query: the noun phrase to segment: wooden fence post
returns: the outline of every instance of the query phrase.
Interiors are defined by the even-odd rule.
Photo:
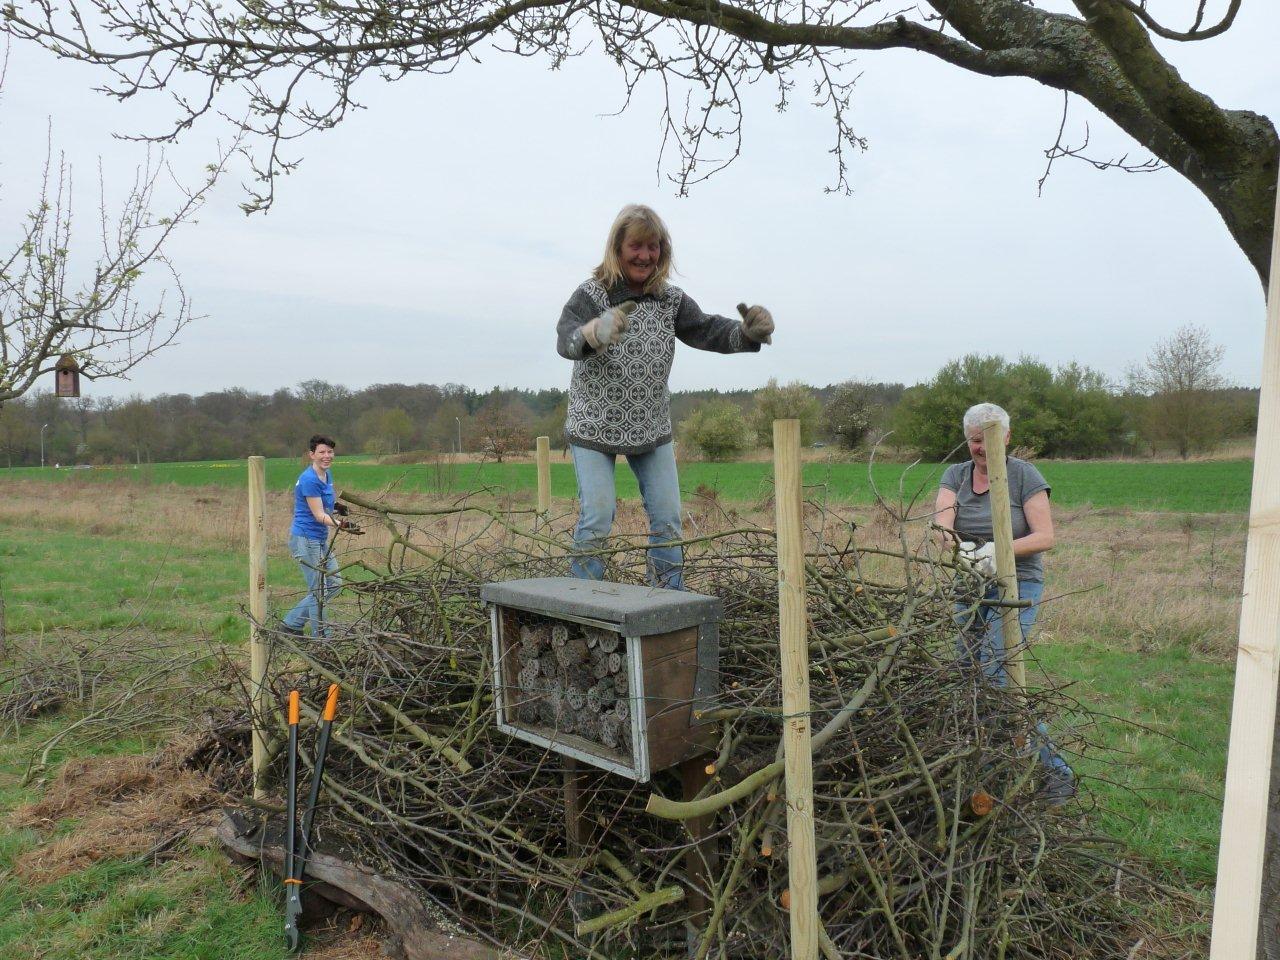
[[[549,436],[539,436],[536,440],[537,488],[537,510],[541,518],[545,520],[550,508],[550,449]]]
[[[1280,663],[1280,203],[1278,199],[1273,233],[1261,386],[1230,734],[1210,952],[1210,960],[1253,960],[1257,955],[1273,752],[1276,733],[1277,694]]]
[[[987,459],[990,494],[989,499],[991,510],[999,598],[1003,601],[1017,601],[1019,597],[1013,548],[1010,495],[1006,454],[1006,429],[998,420],[983,424],[984,443]],[[1013,687],[1018,690],[1025,690],[1025,663],[1020,618],[1020,608],[1006,607],[999,608],[1005,655],[1004,668]]]
[[[783,699],[789,881],[789,901],[792,960],[816,960],[818,945],[817,880],[815,832],[813,814],[811,733],[806,608],[799,420],[774,420],[774,455],[782,693]]]
[[[249,553],[250,675],[252,768],[254,797],[261,800],[266,794],[262,781],[266,765],[266,741],[263,726],[269,710],[266,678],[268,654],[266,642],[259,629],[266,617],[267,539],[265,525],[265,458],[251,455],[248,460],[249,524]]]

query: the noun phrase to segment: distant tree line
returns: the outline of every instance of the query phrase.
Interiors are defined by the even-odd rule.
[[[1122,383],[1112,383],[1100,372],[1072,362],[1055,368],[1028,356],[1016,360],[972,354],[946,364],[931,380],[904,390],[898,385],[849,382],[817,390],[800,383],[780,385],[772,381],[750,397],[714,398],[699,405],[681,422],[680,438],[710,459],[732,459],[748,448],[770,445],[772,420],[778,416],[800,419],[803,443],[830,443],[850,451],[878,442],[886,455],[905,454],[935,460],[963,457],[962,415],[969,406],[985,400],[1001,404],[1011,415],[1014,448],[1037,457],[1070,458],[1153,455],[1164,450],[1183,457],[1217,448],[1227,441],[1252,437],[1256,430],[1258,389],[1231,386],[1219,371],[1223,351],[1201,327],[1185,326],[1155,345],[1145,360],[1130,367]]]
[[[321,430],[337,437],[340,453],[367,453],[387,456],[453,452],[478,453],[497,459],[530,450],[535,436],[550,435],[554,446],[563,448],[567,393],[563,389],[527,390],[495,388],[484,392],[459,384],[379,384],[357,391],[319,379],[263,394],[237,388],[198,395],[168,394],[152,397],[59,399],[42,391],[0,406],[0,467],[40,464],[42,427],[45,463],[131,463],[241,458],[248,455],[287,456],[301,452],[309,435]],[[839,387],[815,389],[792,385],[755,391],[691,391],[672,394],[672,417],[678,425],[714,403],[729,404],[738,420],[750,417],[751,431],[730,453],[756,444],[759,399],[777,388],[783,395],[805,397],[805,442],[827,436],[814,418]],[[868,385],[868,398],[886,412],[903,394],[902,384]]]
[[[523,435],[560,431],[566,396],[563,390],[524,391],[495,389],[486,393],[458,384],[380,384],[356,391],[318,378],[266,394],[236,388],[199,395],[168,394],[152,397],[59,399],[43,392],[0,406],[0,465],[39,464],[42,426],[46,463],[103,463],[228,459],[251,455],[288,456],[304,451],[307,438],[318,430],[336,436],[340,453],[402,454],[416,450],[449,451],[482,449],[481,427],[496,431],[512,424]]]
[[[962,442],[960,422],[965,408],[984,399],[999,403],[1012,414],[1015,446],[1041,457],[1090,457],[1151,454],[1163,449],[1185,457],[1229,439],[1252,436],[1256,426],[1257,389],[1230,387],[1218,372],[1222,352],[1201,328],[1185,327],[1160,344],[1118,384],[1077,363],[1053,368],[1035,359],[969,355],[946,364],[930,381],[907,388],[900,384],[853,381],[821,387],[772,381],[756,391],[685,391],[672,395],[672,410],[682,454],[729,460],[771,443],[774,418],[799,418],[803,443],[859,452],[878,442],[887,454],[917,455],[934,460],[956,455]],[[0,406],[0,466],[39,465],[42,439],[45,463],[129,463],[240,458],[248,455],[287,456],[299,453],[309,435],[320,430],[337,436],[340,452],[413,457],[425,452],[475,452],[498,460],[530,449],[536,435],[547,435],[561,448],[567,396],[564,390],[475,389],[459,384],[380,384],[356,391],[319,379],[264,394],[235,388],[201,395],[169,394],[154,397],[57,399],[49,393],[33,393]]]

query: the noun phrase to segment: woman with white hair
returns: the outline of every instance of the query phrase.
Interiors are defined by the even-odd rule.
[[[984,438],[984,424],[996,421],[1004,428],[1006,445],[1011,435],[1009,415],[994,403],[978,403],[964,413],[962,424],[970,459],[948,467],[941,479],[935,506],[935,520],[942,528],[952,531],[980,571],[994,577],[994,550],[989,468]],[[1043,554],[1055,545],[1055,533],[1050,504],[1050,486],[1035,465],[1016,457],[1006,456],[1011,511],[1013,544],[1019,599],[1032,602],[1018,612],[1024,646],[1034,626],[1044,588]],[[981,638],[976,649],[961,649],[961,655],[978,664],[988,681],[1001,688],[1009,684],[1005,658],[1014,651],[1006,651],[998,608],[983,606],[976,613]],[[1045,795],[1060,802],[1074,795],[1074,775],[1063,759],[1058,755],[1041,724],[1040,755],[1046,771]],[[998,598],[998,587],[993,581],[988,588],[987,599]]]
[[[936,523],[953,532],[963,544],[974,545],[970,553],[975,561],[994,573],[994,545],[989,492],[990,482],[983,430],[985,424],[996,420],[1004,427],[1006,444],[1010,436],[1010,421],[1007,412],[993,403],[980,403],[969,408],[962,419],[970,460],[949,466],[941,479],[935,507]],[[1050,486],[1034,465],[1011,455],[1006,460],[1009,485],[1014,553],[1020,599],[1032,601],[1032,606],[1023,609],[1020,615],[1024,637],[1031,632],[1044,586],[1042,554],[1053,547],[1055,535],[1050,505]],[[984,608],[989,619],[986,639],[977,655],[985,675],[996,685],[1005,686],[1008,681],[999,618],[990,615],[991,608]]]

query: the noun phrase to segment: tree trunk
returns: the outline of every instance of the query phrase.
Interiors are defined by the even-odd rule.
[[[1224,109],[1186,82],[1155,46],[1147,30],[1132,13],[1110,0],[1073,0],[1084,19],[1038,10],[1018,0],[930,0],[930,5],[980,51],[937,44],[931,49],[917,36],[893,45],[911,46],[975,72],[995,76],[1020,75],[1083,97],[1208,198],[1266,286],[1270,268],[1270,251],[1280,154],[1280,139],[1271,120],[1252,111]]]

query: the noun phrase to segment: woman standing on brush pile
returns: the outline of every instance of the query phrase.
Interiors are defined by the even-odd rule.
[[[331,467],[337,444],[332,438],[317,434],[310,437],[308,456],[310,463],[299,476],[294,488],[294,511],[289,540],[289,554],[299,563],[307,589],[302,598],[282,619],[283,630],[300,636],[309,622],[312,636],[318,639],[328,634],[323,625],[324,607],[336,594],[341,585],[337,560],[328,544],[329,531],[341,529],[344,521],[334,516],[335,496]]]
[[[997,420],[1005,431],[1006,445],[1010,436],[1010,418],[1004,409],[993,403],[981,403],[968,408],[961,421],[971,459],[948,467],[942,476],[935,506],[935,522],[958,537],[961,552],[985,577],[995,578],[995,550],[990,498],[990,486],[983,425]],[[1013,544],[1019,598],[1032,603],[1018,612],[1024,647],[1035,622],[1044,588],[1043,554],[1054,546],[1055,534],[1050,504],[1050,486],[1034,464],[1010,455],[1005,458],[1010,498]],[[962,659],[979,666],[986,679],[996,687],[1008,686],[1007,658],[1017,651],[1006,651],[998,608],[981,605],[973,615],[972,631],[964,630],[958,642]],[[1049,740],[1044,725],[1038,724],[1039,752],[1045,772],[1044,796],[1061,803],[1075,794],[1074,774]],[[998,599],[999,585],[992,579],[983,599]],[[979,636],[975,648],[971,646],[970,632]],[[970,605],[958,603],[958,607],[967,611]]]
[[[768,309],[740,304],[741,320],[704,313],[692,299],[667,281],[673,266],[671,237],[664,223],[651,208],[628,204],[610,227],[603,260],[589,279],[576,289],[563,309],[557,329],[558,354],[574,361],[565,431],[574,460],[580,512],[574,535],[573,576],[601,580],[605,569],[601,558],[590,554],[609,534],[615,517],[615,460],[625,455],[639,485],[650,526],[649,582],[675,590],[683,588],[681,547],[668,545],[681,539],[680,497],[673,445],[668,380],[677,338],[691,347],[721,353],[755,352],[771,340],[774,324]]]

